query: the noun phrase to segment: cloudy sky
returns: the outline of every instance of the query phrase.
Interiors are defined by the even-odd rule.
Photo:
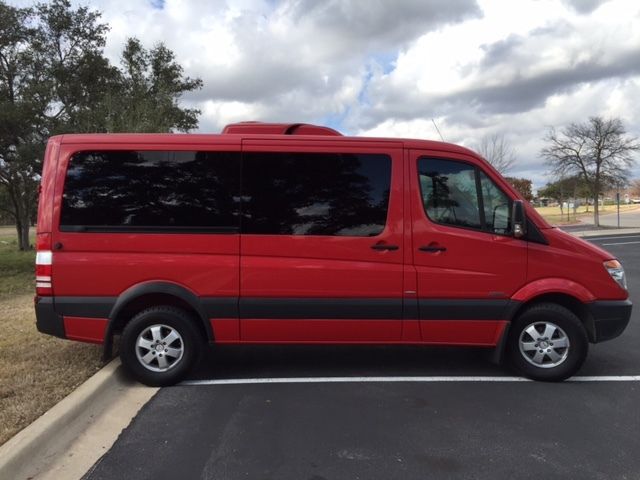
[[[285,0],[98,0],[73,2],[90,5],[101,11],[110,28],[106,53],[116,62],[126,37],[136,35],[147,47],[161,41],[173,50],[189,75],[203,78],[205,88],[184,98],[184,104],[201,108],[200,132],[218,132],[226,123],[244,120],[307,122],[326,124],[348,134],[439,139],[432,118],[446,140],[473,148],[484,135],[502,133],[517,152],[518,161],[509,174],[531,178],[538,187],[546,183],[545,168],[538,155],[546,128],[582,121],[593,115],[620,116],[629,132],[640,137],[640,2],[636,0]],[[640,177],[640,167],[633,174]]]

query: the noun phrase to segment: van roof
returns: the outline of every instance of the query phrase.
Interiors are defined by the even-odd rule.
[[[356,146],[365,142],[373,147],[377,144],[387,144],[392,143],[400,147],[462,153],[467,155],[475,153],[462,146],[439,141],[401,138],[346,136],[328,127],[304,124],[260,124],[256,122],[244,123],[227,125],[220,134],[164,133],[110,133],[66,134],[52,137],[62,144],[106,145],[123,144],[149,145],[153,144],[164,145],[188,145],[226,144],[230,145],[239,144],[244,140],[254,141],[265,140],[270,142],[280,140],[320,143],[337,144]]]

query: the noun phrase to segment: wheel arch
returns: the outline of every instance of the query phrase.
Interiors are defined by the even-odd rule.
[[[595,300],[595,296],[583,286],[570,280],[557,278],[539,280],[526,285],[512,296],[512,304],[507,315],[509,322],[493,352],[491,360],[495,363],[501,363],[504,356],[507,336],[509,335],[511,322],[515,320],[520,314],[533,305],[546,302],[560,305],[568,309],[578,317],[584,326],[590,342],[594,342],[596,337],[595,332],[595,322],[586,304]]]
[[[133,316],[146,308],[156,305],[168,305],[180,308],[188,312],[195,321],[196,326],[205,341],[214,341],[213,332],[204,309],[198,296],[193,292],[184,286],[170,282],[154,281],[135,285],[124,291],[117,299],[109,315],[104,341],[103,357],[106,359],[111,358],[113,349],[113,338],[116,333],[121,332],[126,324]]]
[[[576,296],[563,292],[545,292],[530,298],[526,301],[520,303],[518,308],[514,309],[512,316],[510,320],[516,319],[520,314],[534,305],[545,303],[551,303],[562,306],[577,316],[584,326],[590,342],[595,342],[595,327],[594,320],[585,302],[584,302]]]

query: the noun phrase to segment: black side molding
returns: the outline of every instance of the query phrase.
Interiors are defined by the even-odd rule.
[[[109,319],[109,315],[118,297],[73,297],[59,296],[55,298],[55,309],[60,315],[65,316]]]
[[[66,338],[63,319],[62,315],[59,315],[54,308],[54,302],[53,297],[36,297],[35,300],[36,326],[39,332],[62,338]]]
[[[394,319],[401,320],[403,312],[403,298],[390,299],[370,298],[240,298],[240,318],[267,319],[364,319],[372,320],[379,319]]]
[[[487,300],[483,299],[468,300],[456,299],[419,299],[419,318],[423,320],[511,320],[521,303],[508,299]]]

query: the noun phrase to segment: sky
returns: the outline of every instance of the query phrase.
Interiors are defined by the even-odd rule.
[[[640,2],[636,0],[327,0],[95,0],[91,2],[72,0],[75,5],[88,5],[102,12],[102,20],[110,25],[106,53],[116,63],[127,36],[137,36],[147,48],[161,41],[175,52],[187,75],[202,78],[205,87],[182,97],[182,105],[201,109],[199,132],[219,132],[226,123],[248,120],[316,123],[328,125],[350,135],[440,139],[434,121],[445,140],[475,149],[485,135],[502,134],[516,152],[517,160],[508,175],[530,178],[538,188],[551,179],[539,155],[547,129],[585,121],[591,116],[620,117],[629,133],[640,138]],[[640,157],[632,175],[640,178]]]

